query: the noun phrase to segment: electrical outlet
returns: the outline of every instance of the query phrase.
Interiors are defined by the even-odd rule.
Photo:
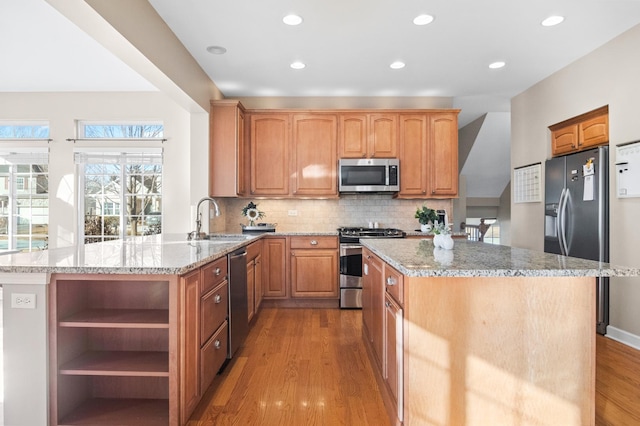
[[[18,293],[11,293],[11,308],[28,309],[36,309],[36,294]]]
[[[298,216],[298,211],[296,210],[288,210],[288,216]]]

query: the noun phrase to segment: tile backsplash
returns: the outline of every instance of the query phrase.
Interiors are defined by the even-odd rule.
[[[344,195],[337,199],[318,200],[298,199],[242,199],[226,198],[217,200],[224,215],[211,221],[212,232],[241,233],[240,224],[248,224],[248,220],[241,214],[242,209],[251,201],[258,205],[258,209],[267,215],[260,222],[275,223],[277,232],[332,232],[341,226],[368,226],[369,222],[378,222],[380,228],[397,228],[405,230],[419,229],[419,223],[414,217],[416,209],[424,204],[434,209],[445,209],[452,219],[452,200],[404,200],[394,199],[391,195],[375,194]]]

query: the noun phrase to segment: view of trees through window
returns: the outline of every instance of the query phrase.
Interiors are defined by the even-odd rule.
[[[84,221],[84,242],[89,243],[119,239],[129,236],[157,234],[162,232],[162,164],[161,156],[137,152],[119,152],[115,153],[86,154],[87,159],[81,163],[82,169]],[[81,133],[85,138],[110,139],[149,139],[162,137],[163,129],[162,124],[122,124],[80,123]]]

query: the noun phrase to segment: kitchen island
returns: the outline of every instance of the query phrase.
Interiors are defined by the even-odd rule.
[[[595,315],[596,297],[594,276],[637,276],[640,270],[522,249],[457,240],[453,250],[434,248],[432,241],[425,239],[363,240],[364,299],[363,303],[364,335],[369,344],[371,363],[378,366],[379,382],[391,421],[407,426],[431,424],[436,425],[489,424],[580,425],[595,424]]]
[[[0,282],[3,288],[5,374],[4,425],[112,424],[179,425],[184,424],[217,371],[212,365],[220,365],[225,359],[227,320],[227,254],[260,238],[254,235],[221,235],[209,240],[186,241],[186,235],[159,235],[41,251],[0,256]]]

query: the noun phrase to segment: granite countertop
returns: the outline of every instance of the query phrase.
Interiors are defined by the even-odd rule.
[[[435,248],[431,239],[362,239],[362,244],[404,275],[411,277],[506,277],[527,276],[531,277],[554,276],[640,276],[640,269],[615,266],[606,263],[569,257],[530,250],[457,239],[453,250],[445,250],[441,248]]]
[[[187,241],[186,234],[161,234],[149,236],[131,238],[124,240],[120,240],[24,253],[0,255],[0,273],[72,273],[111,274],[157,274],[182,275],[231,252],[259,238],[262,234],[215,234],[210,240]]]

